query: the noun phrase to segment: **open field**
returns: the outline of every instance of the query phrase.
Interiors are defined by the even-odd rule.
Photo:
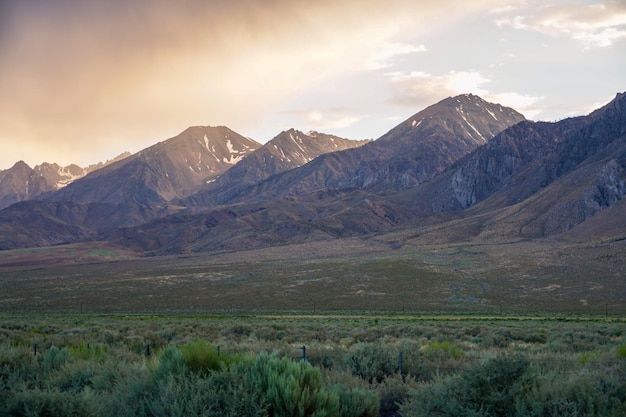
[[[449,312],[498,314],[539,313],[561,313],[603,315],[626,314],[626,244],[622,241],[582,245],[562,242],[513,242],[496,245],[481,244],[429,245],[398,233],[378,238],[338,240],[277,247],[246,252],[145,257],[117,249],[91,245],[74,245],[0,252],[0,312],[150,312],[233,312],[294,311],[310,313],[342,311]]]
[[[284,416],[387,417],[483,415],[488,416],[626,416],[626,242],[622,240],[581,243],[558,241],[444,244],[429,244],[426,237],[400,231],[375,237],[318,242],[248,251],[147,257],[94,243],[0,252],[0,415],[19,416]]]

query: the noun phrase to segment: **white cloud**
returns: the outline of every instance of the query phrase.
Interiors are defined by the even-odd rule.
[[[404,55],[413,53],[424,52],[428,49],[423,45],[416,45],[405,43],[384,43],[384,45],[370,57],[367,63],[367,69],[374,70],[390,67],[394,58],[400,55]]]
[[[534,96],[512,92],[507,92],[503,93],[485,93],[482,98],[488,101],[497,103],[507,107],[510,107],[522,113],[527,118],[532,119],[545,110],[538,105],[545,98],[542,96]]]
[[[447,96],[452,96],[465,93],[473,93],[479,95],[483,95],[486,91],[482,86],[490,81],[484,77],[477,71],[452,71],[439,75],[435,75],[420,71],[408,73],[387,73],[391,81],[392,93],[391,102],[398,105],[414,107],[417,105],[431,104]]]
[[[481,96],[485,100],[513,108],[523,114],[528,118],[532,118],[543,110],[538,104],[543,100],[543,96],[535,96],[513,92],[491,92],[484,86],[492,81],[477,71],[451,71],[443,74],[435,75],[423,72],[401,73],[387,73],[391,80],[392,93],[391,102],[398,105],[414,108],[431,104],[449,96],[455,96],[460,94],[471,93]]]
[[[610,1],[596,4],[582,4],[548,5],[541,8],[534,14],[519,15],[495,20],[498,26],[510,26],[517,29],[537,31],[552,36],[566,36],[582,43],[586,48],[597,47],[607,47],[622,39],[626,39],[626,2],[620,1]]]
[[[296,126],[306,126],[306,130],[317,130],[322,131],[326,130],[347,128],[351,126],[355,123],[363,119],[363,116],[349,111],[343,108],[331,108],[323,110],[298,110],[286,112],[284,113],[296,117]]]
[[[600,101],[596,101],[590,104],[581,105],[579,106],[575,106],[569,109],[566,113],[568,117],[573,117],[577,116],[586,115],[604,106],[614,98],[614,96],[607,96]]]

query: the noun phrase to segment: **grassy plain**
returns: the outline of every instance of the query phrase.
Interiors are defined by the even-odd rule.
[[[512,242],[500,244],[428,245],[399,233],[382,238],[338,240],[277,247],[244,252],[140,257],[130,252],[88,244],[0,252],[0,312],[23,312],[163,313],[172,312],[261,312],[280,311],[325,313],[340,311],[448,312],[495,314],[543,314],[626,315],[626,246],[624,241],[581,245],[550,242]]]
[[[423,235],[401,230],[386,235],[301,244],[234,253],[188,254],[150,257],[92,243],[0,252],[0,415],[34,415],[151,416],[180,415],[295,416],[294,411],[282,409],[289,393],[316,392],[316,402],[306,406],[328,416],[506,415],[511,416],[626,416],[626,241],[618,239],[579,243],[563,241],[523,241],[492,243],[436,244]],[[281,381],[280,374],[296,386],[268,386],[269,381]],[[299,363],[305,345],[308,365]],[[402,352],[402,377],[398,369]]]

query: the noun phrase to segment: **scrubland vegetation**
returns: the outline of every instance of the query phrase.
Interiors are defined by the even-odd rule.
[[[626,416],[626,321],[620,318],[468,316],[348,315],[215,315],[211,316],[35,315],[2,315],[0,322],[0,416],[434,416]]]

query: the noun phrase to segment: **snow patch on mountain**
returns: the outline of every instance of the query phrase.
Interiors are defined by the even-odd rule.
[[[462,110],[462,104],[460,109],[457,109],[459,112],[462,118],[465,122],[479,137],[480,138],[481,142],[486,143],[487,139],[481,133],[471,122],[469,122]]]
[[[84,169],[80,169],[77,173],[72,173],[68,167],[59,167],[57,172],[60,178],[54,186],[57,190],[68,185],[77,179],[82,178],[86,173]]]
[[[492,117],[497,121],[498,121],[498,120],[494,113],[489,110],[490,109],[485,108],[485,109],[491,116]]]

